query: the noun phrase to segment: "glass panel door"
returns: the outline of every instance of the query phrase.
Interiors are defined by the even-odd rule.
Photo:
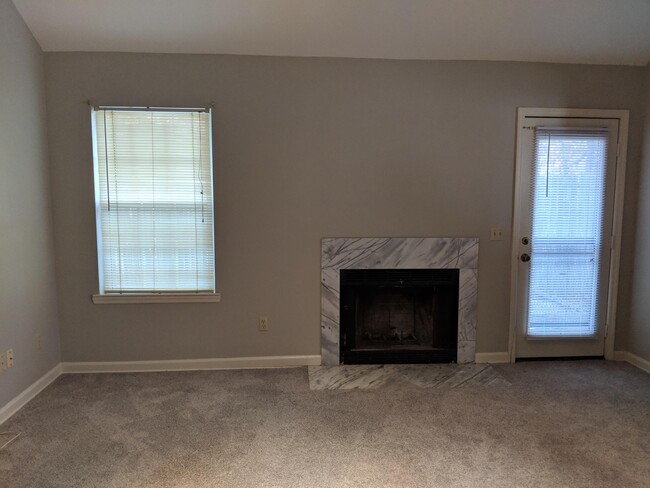
[[[532,221],[528,319],[526,332],[529,337],[545,338],[552,337],[594,337],[597,331],[598,288],[601,256],[608,136],[607,129],[574,130],[570,129],[549,129],[535,128],[532,180]]]
[[[540,119],[535,120],[526,133],[529,160],[522,172],[529,190],[518,203],[522,207],[520,227],[521,237],[518,279],[519,287],[518,300],[517,357],[526,357],[603,355],[610,250],[609,241],[612,226],[615,155],[618,125],[616,121],[605,119]]]

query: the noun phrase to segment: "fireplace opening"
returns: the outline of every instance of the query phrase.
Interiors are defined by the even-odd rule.
[[[446,363],[457,361],[459,269],[342,269],[340,273],[340,325],[340,360],[344,364]]]

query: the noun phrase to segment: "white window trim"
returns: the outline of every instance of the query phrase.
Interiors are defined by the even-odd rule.
[[[192,294],[188,293],[176,294],[166,293],[168,294],[93,294],[92,299],[93,303],[102,305],[107,304],[133,304],[156,303],[213,303],[221,301],[221,293],[208,293]]]
[[[99,240],[101,235],[100,222],[96,217],[98,247],[97,251],[100,291],[90,296],[94,304],[144,304],[167,303],[216,303],[221,301],[221,293],[216,291],[195,293],[189,292],[145,293],[104,293],[103,288],[103,279],[101,262],[103,258],[103,254],[100,249],[100,244]],[[211,115],[211,108],[184,108],[162,107],[138,107],[134,106],[116,107],[91,106],[91,110],[111,108],[121,108],[135,111],[140,110],[151,111],[161,110],[168,111],[206,111]],[[96,137],[95,120],[93,116],[92,121],[93,154],[96,150]],[[210,161],[213,162],[212,132],[210,129],[208,145],[210,153]],[[214,193],[211,203],[213,219],[214,217]],[[214,166],[212,162],[210,178],[213,179]],[[214,246],[214,221],[212,231],[212,238]],[[98,186],[96,180],[94,185],[96,193]],[[95,162],[97,157],[95,153],[93,157]],[[96,170],[93,177],[97,178]]]

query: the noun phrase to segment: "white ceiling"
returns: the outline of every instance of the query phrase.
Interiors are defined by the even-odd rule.
[[[207,53],[413,59],[498,60],[606,64],[643,65],[650,61],[650,0],[12,0],[44,51],[107,51],[173,53]]]

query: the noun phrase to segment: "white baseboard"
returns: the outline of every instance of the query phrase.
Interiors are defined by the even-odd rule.
[[[627,351],[614,351],[614,360],[619,361],[624,361],[629,363],[649,373],[650,373],[650,361],[647,360]]]
[[[204,370],[235,369],[282,368],[321,364],[321,355],[304,355],[302,356],[280,356],[196,359],[181,360],[140,361],[96,362],[64,362],[57,365],[0,409],[0,426],[63,373],[104,373],[137,372],[181,371]]]
[[[510,357],[508,352],[491,352],[489,353],[475,353],[475,363],[510,363]]]
[[[17,396],[0,409],[0,425],[6,421],[44,389],[60,376],[62,372],[61,364],[58,364]]]
[[[197,359],[177,360],[131,361],[99,362],[63,362],[62,367],[64,373],[109,373],[182,371],[205,370],[236,369],[282,368],[321,364],[321,355],[302,355],[300,356],[277,356]]]

